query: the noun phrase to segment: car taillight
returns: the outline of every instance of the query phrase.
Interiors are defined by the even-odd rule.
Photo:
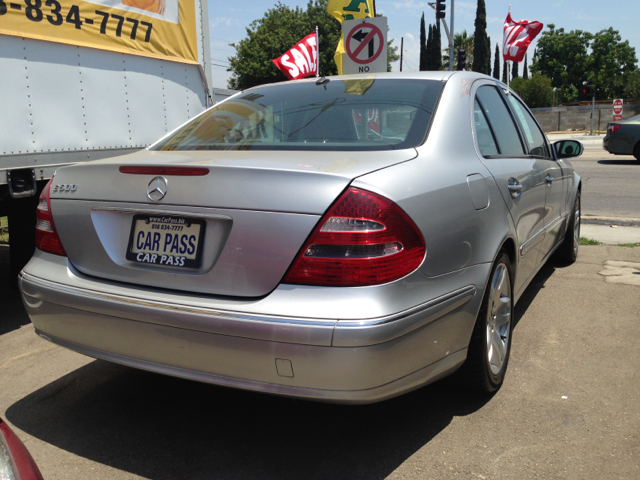
[[[621,125],[609,125],[608,128],[608,134],[613,133],[620,129],[621,127]]]
[[[10,480],[43,480],[42,475],[29,452],[16,435],[2,419],[0,419],[0,478]]]
[[[368,191],[351,187],[339,198],[323,217],[301,250],[284,278],[283,283],[330,286],[364,286],[391,282],[412,272],[422,263],[426,250],[423,237],[414,223],[401,208],[386,198]]]
[[[53,179],[51,179],[44,188],[39,198],[39,203],[36,212],[36,247],[42,251],[59,255],[66,256],[66,253],[60,241],[53,221],[51,209],[50,194],[51,185]]]

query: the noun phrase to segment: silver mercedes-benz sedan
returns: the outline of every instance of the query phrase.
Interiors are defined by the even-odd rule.
[[[494,78],[469,72],[423,72],[419,73],[334,77],[282,83],[248,89],[209,109],[143,151],[131,155],[59,169],[41,196],[37,217],[37,251],[19,277],[24,303],[39,336],[82,354],[138,368],[226,386],[323,401],[361,403],[380,401],[413,390],[457,371],[461,381],[479,391],[493,392],[503,384],[511,345],[514,306],[533,277],[552,254],[565,263],[575,262],[579,243],[581,181],[565,158],[581,155],[581,143],[569,140],[551,145],[523,101]]]

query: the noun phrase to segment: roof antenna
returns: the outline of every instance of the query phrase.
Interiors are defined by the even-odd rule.
[[[324,65],[321,68],[321,76],[316,82],[317,85],[320,85],[325,86],[330,80],[326,78],[325,77]]]

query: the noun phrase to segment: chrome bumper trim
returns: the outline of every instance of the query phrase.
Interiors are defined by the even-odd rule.
[[[116,317],[198,331],[263,340],[311,345],[347,347],[372,345],[390,341],[425,325],[466,304],[474,298],[477,288],[473,285],[464,287],[407,310],[383,317],[358,320],[322,319],[269,316],[258,316],[245,313],[167,303],[99,292],[61,284],[33,276],[23,271],[18,278],[24,295],[36,299],[72,308]]]

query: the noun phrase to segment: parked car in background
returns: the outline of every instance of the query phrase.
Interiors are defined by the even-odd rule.
[[[624,121],[614,122],[609,123],[607,127],[607,132],[603,140],[603,148],[610,153],[617,155],[632,155],[640,162],[640,114]]]
[[[417,72],[326,78],[281,83],[248,89],[213,107],[143,151],[123,157],[59,169],[39,200],[36,253],[19,277],[24,303],[39,336],[89,356],[130,366],[210,383],[308,399],[350,403],[377,402],[420,387],[459,370],[461,379],[480,392],[494,392],[503,384],[511,346],[514,306],[533,277],[554,252],[568,264],[577,259],[580,224],[580,178],[566,159],[583,153],[580,142],[568,140],[551,145],[526,105],[500,81],[472,72]]]

